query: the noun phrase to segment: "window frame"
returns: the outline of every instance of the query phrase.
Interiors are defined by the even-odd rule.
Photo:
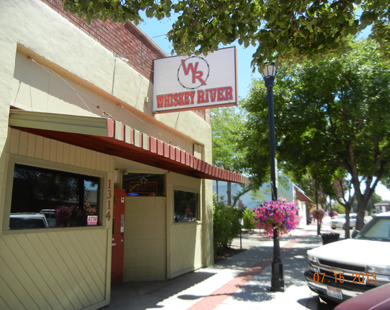
[[[201,195],[201,191],[198,189],[191,188],[187,187],[177,186],[173,186],[172,194],[172,198],[173,204],[171,220],[172,220],[173,224],[183,224],[196,223],[200,223],[202,222],[201,201],[202,197]],[[181,221],[175,222],[174,218],[175,216],[175,191],[181,191],[186,192],[193,193],[198,195],[197,204],[196,209],[197,207],[197,211],[196,220],[194,221]]]
[[[59,227],[47,229],[15,229],[13,230],[9,229],[9,222],[11,210],[13,186],[14,184],[14,178],[15,164],[30,166],[47,169],[56,170],[58,171],[90,176],[100,178],[100,189],[99,198],[100,204],[98,208],[98,225],[94,226],[84,226],[66,227],[66,231],[85,229],[99,229],[106,228],[107,222],[105,218],[105,212],[107,204],[108,172],[95,170],[83,167],[73,166],[41,159],[31,158],[13,154],[9,156],[7,165],[5,195],[5,205],[3,215],[1,230],[3,234],[12,234],[32,232],[48,232],[60,230],[64,232],[63,227]]]

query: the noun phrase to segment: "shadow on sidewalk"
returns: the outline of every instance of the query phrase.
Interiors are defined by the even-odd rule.
[[[194,300],[202,298],[221,296],[233,296],[234,299],[243,301],[247,301],[258,302],[267,301],[273,299],[274,297],[269,291],[267,286],[255,285],[248,284],[240,287],[240,292],[228,293],[212,294],[203,296],[199,295],[178,295],[178,298],[186,300]]]
[[[109,310],[120,310],[124,309],[139,310],[144,310],[150,308],[156,309],[160,308],[157,304],[162,301],[215,275],[215,273],[198,271],[180,276],[171,280],[155,281],[140,281],[126,282],[122,284],[111,287],[111,301],[109,305],[100,309]]]

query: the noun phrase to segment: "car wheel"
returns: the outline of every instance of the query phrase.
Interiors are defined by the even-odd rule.
[[[334,230],[337,228],[335,227],[330,227]]]

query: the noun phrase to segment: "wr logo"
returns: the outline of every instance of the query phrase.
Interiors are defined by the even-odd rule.
[[[184,88],[189,89],[196,89],[204,85],[208,85],[206,83],[210,73],[210,69],[209,65],[205,59],[201,57],[197,56],[193,56],[185,60],[181,60],[181,64],[178,69],[177,76],[179,82]]]

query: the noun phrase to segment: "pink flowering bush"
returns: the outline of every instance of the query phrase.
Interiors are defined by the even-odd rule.
[[[295,229],[300,221],[300,217],[298,215],[298,210],[295,205],[295,202],[286,202],[286,198],[280,197],[277,201],[265,202],[259,205],[253,211],[255,215],[254,219],[259,229],[263,229],[266,236],[272,237],[275,229],[277,229],[279,235],[285,234]]]
[[[84,203],[84,206],[81,208],[78,206],[73,205],[69,206],[61,206],[56,208],[55,215],[55,222],[57,227],[66,227],[87,226],[87,216],[96,214],[97,210],[96,206],[92,206],[88,203]]]

